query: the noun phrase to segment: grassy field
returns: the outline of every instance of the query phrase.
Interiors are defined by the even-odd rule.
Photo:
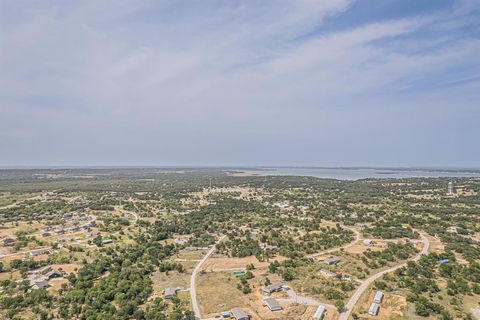
[[[238,281],[231,272],[208,272],[204,273],[200,273],[197,282],[197,288],[198,302],[199,302],[202,314],[208,315],[211,314],[218,314],[219,311],[225,310],[229,310],[235,307],[242,307],[246,305],[246,298],[241,291],[237,289],[237,285]]]

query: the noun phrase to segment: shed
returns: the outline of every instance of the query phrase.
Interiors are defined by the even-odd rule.
[[[437,265],[441,265],[449,262],[449,259],[442,259],[437,261]]]
[[[239,308],[233,308],[231,311],[231,313],[235,320],[250,320],[250,317],[243,309]]]
[[[164,292],[164,298],[167,299],[171,299],[176,295],[177,289],[175,288],[166,288]]]
[[[369,309],[368,313],[373,316],[376,316],[377,315],[379,311],[380,305],[376,303],[372,303]]]
[[[238,271],[235,271],[233,272],[234,276],[238,278],[238,277],[242,277],[245,276],[246,272],[245,274],[245,271],[241,271],[242,270]]]
[[[374,297],[374,303],[381,304],[382,300],[383,300],[384,294],[382,291],[377,291]]]
[[[338,257],[330,257],[332,258],[325,259],[324,258],[323,263],[329,265],[336,264],[340,262],[340,258]]]
[[[4,246],[8,246],[13,245],[14,242],[15,244],[15,240],[11,238],[7,238],[3,239],[3,244]]]
[[[315,319],[322,320],[324,317],[326,309],[324,305],[319,305],[319,306],[316,311],[314,315],[313,314],[313,319]]]
[[[282,310],[282,308],[278,301],[272,298],[268,298],[264,299],[264,302],[268,308],[272,311],[278,311]]]
[[[373,240],[371,239],[364,239],[363,242],[363,244],[369,246],[373,244]]]

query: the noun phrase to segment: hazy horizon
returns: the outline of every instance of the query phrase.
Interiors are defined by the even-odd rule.
[[[20,166],[0,166],[0,170],[17,169],[35,170],[74,169],[208,169],[235,170],[276,169],[319,169],[334,170],[343,169],[347,170],[364,169],[391,170],[418,170],[420,171],[425,170],[440,171],[444,170],[449,171],[457,171],[480,170],[480,167],[466,167],[444,166],[429,167],[427,166],[372,166],[318,166],[298,165],[294,166],[258,165],[179,165],[86,165],[82,166],[56,165],[28,165]]]
[[[381,0],[359,1],[350,0],[208,1],[16,1],[0,0],[0,163],[0,167],[142,167],[177,166],[224,167],[261,166],[478,168],[480,164],[480,106],[480,0]]]

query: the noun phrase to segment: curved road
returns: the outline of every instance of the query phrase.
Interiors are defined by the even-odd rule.
[[[406,263],[393,267],[375,274],[368,278],[359,286],[345,306],[344,311],[339,315],[339,320],[348,320],[349,317],[355,305],[358,301],[366,289],[376,280],[386,274],[394,271],[402,267],[406,266]],[[420,236],[424,245],[419,255],[414,258],[413,261],[419,260],[422,255],[427,255],[430,243],[428,239],[421,233]]]
[[[196,292],[196,276],[197,274],[200,270],[202,265],[215,250],[216,249],[216,245],[215,243],[206,254],[199,262],[196,266],[192,273],[190,283],[190,293],[192,305],[192,308],[195,315],[195,319],[201,319],[201,315],[199,306],[197,301]],[[217,242],[217,244],[225,238],[227,236],[223,235]]]
[[[308,255],[309,258],[311,258],[328,254],[338,251],[342,249],[346,249],[351,247],[361,240],[361,235],[359,231],[350,227],[342,226],[344,228],[348,230],[353,232],[355,235],[355,239],[351,242],[342,246],[329,249],[323,251]]]

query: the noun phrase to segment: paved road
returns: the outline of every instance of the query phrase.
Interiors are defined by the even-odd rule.
[[[216,245],[215,243],[206,254],[199,262],[196,266],[192,273],[190,283],[190,293],[192,305],[192,308],[196,319],[201,319],[201,315],[199,306],[197,301],[196,290],[196,276],[199,271],[204,263],[208,258],[215,250],[216,249]],[[222,236],[217,242],[218,243],[223,240],[226,236]]]
[[[344,311],[340,315],[339,320],[348,320],[349,317],[355,305],[358,301],[366,289],[376,280],[386,274],[394,271],[406,265],[404,262],[403,264],[393,267],[375,274],[368,278],[359,286],[345,306]],[[428,239],[422,234],[420,234],[421,239],[423,243],[423,247],[420,253],[412,260],[415,261],[419,260],[422,255],[427,255],[430,243]]]

